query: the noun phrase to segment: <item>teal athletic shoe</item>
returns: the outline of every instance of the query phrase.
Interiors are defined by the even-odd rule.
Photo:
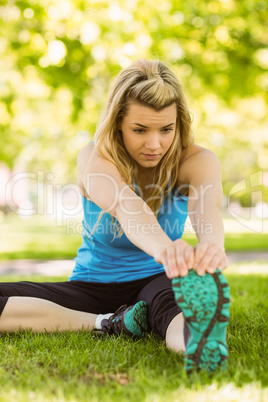
[[[143,301],[140,301],[133,306],[122,305],[109,319],[103,319],[101,322],[102,329],[100,331],[104,333],[120,335],[122,332],[131,337],[144,337],[145,333],[149,331],[149,327],[147,313],[147,303]]]
[[[172,279],[172,285],[175,296],[176,302],[183,312],[185,320],[190,332],[190,337],[187,344],[184,358],[185,362],[185,368],[187,372],[203,370],[211,372],[218,368],[227,369],[227,365],[228,353],[226,339],[226,329],[228,324],[229,318],[230,295],[228,283],[219,269],[213,274],[207,273],[200,277],[194,270],[190,270],[187,276]]]

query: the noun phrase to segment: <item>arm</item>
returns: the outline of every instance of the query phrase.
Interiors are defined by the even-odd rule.
[[[223,198],[223,193],[221,181],[221,169],[219,161],[215,154],[210,151],[204,150],[195,155],[195,161],[190,170],[190,181],[188,203],[188,211],[191,222],[196,232],[199,241],[212,241],[224,250],[224,231],[222,219],[220,214]]]
[[[86,192],[90,199],[102,209],[117,219],[121,225],[126,235],[131,242],[148,254],[155,257],[159,252],[173,242],[162,229],[152,211],[148,206],[122,179],[115,165],[100,156],[95,152],[92,144],[89,144],[80,151],[77,161],[79,174],[79,178],[78,182],[84,193]]]
[[[187,175],[186,179],[189,183],[188,211],[191,222],[196,232],[199,242],[195,248],[195,252],[192,261],[198,273],[202,274],[206,271],[213,273],[217,267],[222,269],[225,268],[227,261],[224,248],[224,229],[220,211],[222,206],[223,194],[221,179],[221,168],[220,163],[216,155],[210,151],[205,149],[192,156],[186,163],[184,169]]]
[[[80,151],[78,158],[78,167],[80,178],[80,184],[93,202],[118,220],[129,240],[138,247],[148,254],[154,257],[156,261],[164,265],[166,273],[169,278],[175,277],[179,275],[183,276],[187,275],[189,269],[194,267],[197,261],[201,261],[202,252],[195,253],[194,248],[181,239],[172,241],[162,229],[150,208],[140,197],[136,195],[122,179],[115,165],[99,156],[96,152],[91,152],[91,156],[87,146]],[[188,173],[189,177],[190,188],[198,188],[198,184],[202,184],[206,179],[210,184],[210,178],[204,175],[204,165],[201,169],[198,165],[199,160],[194,154],[184,165],[185,169]],[[194,212],[198,206],[201,199],[190,203],[190,212]],[[199,179],[195,179],[195,175],[198,168],[201,173]],[[200,239],[204,239],[202,233],[199,233]],[[198,250],[202,251],[200,247],[203,243],[199,243]],[[217,267],[215,260],[213,273]],[[215,218],[211,221],[212,225],[215,223]],[[200,274],[204,271],[196,269]],[[218,183],[218,178],[213,179]],[[207,169],[207,175],[209,175],[209,169]],[[211,166],[213,168],[214,159]],[[207,201],[209,198],[206,194]]]

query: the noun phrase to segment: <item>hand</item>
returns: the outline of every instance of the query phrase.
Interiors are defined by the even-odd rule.
[[[167,277],[171,279],[178,276],[187,276],[189,269],[193,268],[194,264],[194,248],[185,241],[181,239],[177,239],[166,246],[161,250],[160,250],[158,254],[155,258],[156,261],[163,264],[164,266]]]
[[[226,257],[225,250],[216,244],[212,242],[200,241],[196,246],[194,250],[194,268],[198,274],[198,275],[203,276],[207,272],[211,274],[215,272],[217,268],[218,269],[222,270],[226,267],[228,262]]]

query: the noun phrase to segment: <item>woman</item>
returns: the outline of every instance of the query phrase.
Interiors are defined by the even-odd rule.
[[[85,217],[83,223],[83,242],[77,253],[75,268],[68,282],[39,284],[24,282],[0,285],[1,303],[0,332],[30,329],[36,332],[62,330],[90,330],[94,328],[103,332],[118,334],[122,331],[131,336],[142,336],[151,328],[166,340],[167,347],[178,352],[186,349],[185,354],[186,370],[190,372],[194,368],[211,371],[219,367],[225,367],[227,358],[226,329],[229,316],[229,290],[227,282],[221,273],[227,263],[224,247],[224,232],[220,212],[222,201],[221,170],[219,162],[214,153],[193,143],[190,114],[180,85],[176,77],[166,65],[159,61],[138,60],[119,73],[109,94],[94,140],[81,150],[78,157],[78,182],[82,197]],[[188,213],[199,241],[195,249],[181,238]]]

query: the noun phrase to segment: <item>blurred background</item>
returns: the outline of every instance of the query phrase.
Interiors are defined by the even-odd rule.
[[[0,258],[73,257],[80,243],[82,207],[76,181],[77,174],[76,161],[79,150],[93,139],[95,128],[109,88],[118,72],[137,58],[161,59],[175,71],[185,91],[194,120],[195,143],[215,151],[221,161],[224,196],[222,211],[226,230],[230,235],[226,240],[227,249],[250,247],[268,250],[268,7],[267,0],[210,0],[206,1],[152,0],[82,1],[76,0],[34,0],[24,1],[8,0],[0,2],[0,208],[1,234]],[[188,226],[185,238],[194,236]]]

